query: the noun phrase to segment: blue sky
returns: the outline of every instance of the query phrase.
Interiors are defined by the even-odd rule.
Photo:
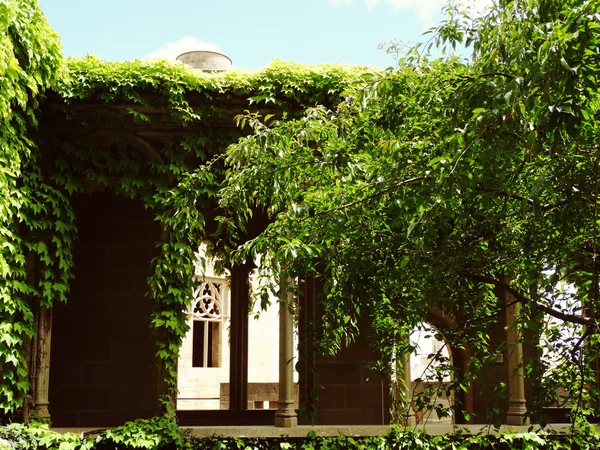
[[[394,64],[393,58],[377,48],[380,42],[395,39],[402,41],[421,40],[420,33],[441,19],[440,9],[446,0],[169,0],[38,0],[49,22],[61,37],[65,55],[81,55],[92,54],[108,60],[130,60],[153,56],[167,57],[202,46],[206,49],[217,49],[230,56],[236,68],[257,69],[267,64],[274,58],[305,63],[320,63],[333,62],[386,67]]]

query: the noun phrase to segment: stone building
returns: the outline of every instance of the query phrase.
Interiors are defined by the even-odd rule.
[[[35,312],[38,332],[30,346],[29,365],[35,411],[59,427],[102,427],[119,425],[128,420],[155,415],[159,398],[167,392],[163,368],[157,363],[155,343],[148,328],[155,305],[147,294],[153,259],[158,256],[165,232],[151,211],[138,199],[83,180],[84,188],[69,198],[77,223],[78,239],[75,245],[75,277],[71,285],[67,303],[50,308],[38,305]],[[376,357],[368,342],[369,324],[365,316],[361,325],[363,332],[350,347],[342,349],[335,357],[318,355],[306,334],[312,325],[324,319],[317,308],[324,280],[312,278],[300,279],[298,299],[285,294],[256,320],[250,317],[252,263],[231,265],[225,278],[207,272],[198,278],[196,298],[187,314],[191,330],[180,349],[178,415],[180,425],[277,425],[285,428],[312,421],[309,417],[297,415],[300,404],[316,413],[317,424],[384,424],[390,422],[391,387],[368,370],[368,364]],[[63,98],[50,92],[41,107],[39,138],[50,172],[53,161],[63,156],[65,147],[98,145],[118,168],[120,159],[133,156],[150,177],[154,163],[164,163],[173,137],[192,133],[216,136],[219,148],[206,148],[207,152],[218,152],[242,134],[233,117],[251,107],[248,92],[214,88],[205,92],[188,92],[190,105],[210,105],[212,113],[185,127],[176,124],[165,112],[165,103],[157,89],[140,85],[137,92],[147,100],[136,105],[119,98],[106,102],[107,91],[87,98]],[[525,386],[522,377],[509,377],[518,367],[524,351],[513,333],[504,329],[514,321],[514,305],[495,327],[492,345],[508,340],[517,349],[497,364],[488,375],[509,385],[510,403],[503,406],[503,419],[508,423],[520,423],[525,409]],[[274,93],[283,99],[275,104],[259,106],[261,113],[293,113],[305,107],[306,93],[321,89],[311,78],[323,75],[304,69],[305,84],[295,79],[287,85],[276,79]],[[457,402],[473,417],[483,420],[490,403],[484,387],[473,383]],[[469,358],[469,349],[450,348],[455,366],[465,368]],[[203,210],[209,234],[216,231],[216,207]],[[334,102],[342,87],[316,95],[324,101]],[[449,322],[447,317],[434,317],[431,322],[441,331]],[[266,224],[258,218],[246,238],[256,235]],[[72,165],[85,165],[87,161],[71,160],[64,164],[67,169]],[[297,301],[297,314],[293,317],[287,305]],[[108,171],[104,176],[119,177],[119,171]],[[150,120],[137,120],[132,109]],[[509,302],[509,293],[498,291],[498,295]],[[453,417],[456,423],[466,423],[465,417]],[[89,160],[101,157],[90,151]]]

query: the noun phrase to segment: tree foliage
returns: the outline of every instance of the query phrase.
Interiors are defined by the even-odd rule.
[[[162,62],[105,63],[93,58],[69,60],[63,69],[58,38],[45,21],[35,0],[10,0],[0,5],[0,257],[0,413],[12,414],[30,389],[24,352],[27,340],[35,334],[34,309],[66,300],[73,271],[72,250],[77,231],[69,197],[91,187],[142,200],[162,225],[163,233],[148,286],[156,307],[150,322],[158,346],[157,355],[171,395],[175,390],[178,347],[187,329],[184,312],[191,298],[195,245],[206,236],[202,211],[219,200],[227,212],[220,220],[229,238],[226,256],[244,262],[261,254],[264,275],[323,276],[327,286],[321,300],[324,316],[316,330],[320,351],[332,353],[356,337],[359,316],[370,314],[384,372],[412,349],[406,338],[412,327],[436,314],[447,319],[446,337],[452,349],[469,348],[472,354],[465,371],[440,360],[454,374],[453,389],[459,391],[512,349],[491,343],[491,335],[507,305],[497,292],[507,291],[519,306],[519,339],[538,345],[538,358],[523,364],[534,395],[529,404],[531,414],[556,400],[558,385],[570,390],[569,404],[582,413],[597,404],[598,294],[598,90],[600,3],[596,0],[501,0],[485,17],[475,18],[451,6],[443,23],[432,31],[431,44],[448,48],[465,46],[473,55],[465,60],[452,56],[434,60],[419,46],[400,56],[397,68],[372,73],[335,66],[314,68],[276,62],[260,72],[202,75]],[[96,114],[90,125],[100,129],[172,126],[178,131],[164,140],[160,161],[147,164],[126,140],[115,138],[109,147],[101,134],[37,142],[40,100],[44,93],[61,103],[67,115],[90,102],[111,114]],[[271,222],[262,234],[238,247],[237,240],[259,208],[266,212]],[[231,116],[232,109],[256,111],[239,117],[240,129],[212,125]],[[224,147],[251,130],[253,134],[230,147],[222,160]],[[297,112],[315,104],[300,118]]]
[[[529,404],[531,415],[557,400],[556,388],[562,386],[570,392],[569,404],[581,413],[598,402],[595,368],[599,338],[597,316],[600,311],[598,274],[599,218],[599,84],[600,4],[597,0],[499,0],[483,17],[474,17],[454,6],[447,7],[445,20],[431,31],[431,44],[441,49],[464,48],[473,53],[467,60],[449,54],[437,60],[428,55],[426,46],[417,46],[399,57],[398,66],[379,73],[367,73],[345,93],[345,100],[338,108],[314,107],[298,120],[274,121],[252,114],[239,119],[250,123],[255,133],[229,148],[227,163],[233,168],[227,186],[221,193],[221,205],[235,212],[243,229],[257,208],[267,211],[271,223],[261,235],[234,250],[240,260],[262,254],[265,274],[286,271],[299,276],[323,274],[327,282],[321,302],[326,316],[318,323],[320,348],[333,352],[356,335],[358,316],[368,313],[374,325],[375,345],[383,354],[382,368],[411,349],[405,339],[414,325],[430,320],[433,310],[450,319],[445,335],[452,348],[469,347],[473,354],[467,371],[454,379],[454,388],[458,390],[510,348],[490,345],[490,330],[507,308],[498,291],[507,292],[519,306],[518,331],[521,342],[532,335],[538,346],[538,359],[525,362],[524,373],[534,387]]]

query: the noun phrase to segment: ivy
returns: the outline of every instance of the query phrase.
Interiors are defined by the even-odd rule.
[[[306,437],[242,438],[215,436],[208,438],[195,438],[190,436],[190,431],[178,427],[171,416],[134,420],[114,429],[81,434],[67,433],[63,434],[50,430],[46,424],[33,423],[29,425],[16,424],[0,427],[0,450],[23,450],[46,449],[68,450],[139,449],[214,450],[236,449],[253,450],[392,450],[475,450],[490,449],[525,450],[568,450],[573,448],[594,449],[600,444],[600,436],[594,428],[583,428],[570,433],[534,431],[520,432],[513,431],[469,433],[464,430],[456,429],[451,434],[435,435],[421,431],[393,428],[381,436],[343,436],[327,437],[317,436],[313,430]]]
[[[36,0],[7,0],[0,3],[0,111],[0,376],[0,415],[14,411],[29,388],[23,351],[26,340],[34,335],[33,316],[30,305],[31,295],[37,295],[49,301],[63,297],[69,266],[69,256],[59,253],[57,261],[50,261],[48,244],[35,236],[34,229],[55,226],[39,218],[42,208],[40,201],[45,191],[51,199],[56,193],[40,182],[35,143],[32,136],[37,124],[37,115],[41,94],[55,85],[61,71],[61,51],[58,37],[45,21]],[[65,271],[48,285],[48,278],[32,283],[27,276],[27,256],[31,250],[47,267],[61,263]],[[62,216],[62,211],[48,211],[50,218],[55,212]],[[50,275],[44,269],[41,276]]]
[[[127,100],[137,105],[149,105],[151,100],[143,94],[150,91],[161,96],[163,101],[168,102],[170,113],[184,124],[212,115],[222,113],[216,105],[191,104],[186,96],[192,93],[204,95],[207,100],[214,98],[239,98],[248,100],[249,104],[274,104],[288,108],[291,100],[308,105],[324,102],[329,103],[363,72],[366,68],[329,64],[310,66],[275,60],[268,66],[257,72],[232,71],[217,73],[206,73],[193,70],[181,65],[175,65],[163,60],[123,62],[106,62],[92,56],[81,58],[72,58],[67,61],[69,69],[68,75],[61,79],[59,90],[65,101],[96,98],[111,103],[121,100]],[[133,108],[128,111],[135,115],[137,111]],[[143,122],[148,118],[139,117]]]
[[[336,105],[338,97],[358,76],[359,70],[336,65],[311,67],[275,61],[272,65],[260,71],[251,73],[233,72],[218,74],[205,74],[162,61],[114,63],[87,57],[67,61],[68,71],[61,80],[57,91],[67,111],[76,111],[81,102],[100,99],[106,105],[130,104],[123,115],[133,123],[151,127],[167,121],[176,123],[184,132],[171,136],[159,152],[164,161],[154,163],[149,174],[141,160],[127,146],[127,140],[110,142],[119,150],[107,149],[101,138],[96,142],[88,140],[84,148],[62,143],[59,151],[50,147],[46,150],[50,156],[58,153],[58,159],[51,158],[55,167],[52,177],[53,184],[66,187],[69,194],[81,191],[89,181],[125,196],[141,198],[146,206],[155,212],[155,218],[162,226],[159,256],[152,262],[154,273],[149,280],[150,294],[154,301],[154,311],[150,326],[158,347],[157,354],[167,388],[166,396],[160,400],[166,412],[174,407],[170,400],[176,391],[176,369],[179,347],[188,329],[185,312],[192,297],[195,250],[206,237],[203,210],[216,206],[216,196],[226,176],[226,169],[220,156],[228,146],[242,135],[243,130],[215,129],[210,120],[229,118],[244,111],[231,108],[242,99],[248,108],[271,108],[279,116],[298,114],[311,104],[324,101]],[[149,106],[162,108],[160,114],[150,117],[135,108]]]
[[[490,20],[469,21],[457,12],[438,28],[434,38],[442,43],[473,43],[477,58],[473,65],[453,58],[432,62],[416,51],[400,61],[400,69],[377,73],[337,65],[307,66],[276,61],[260,71],[206,74],[164,61],[105,62],[93,57],[62,59],[59,41],[43,17],[36,0],[4,0],[0,5],[0,340],[0,415],[10,419],[30,391],[25,350],[35,333],[34,310],[68,299],[77,231],[71,197],[94,188],[142,201],[163,228],[148,287],[155,306],[149,323],[157,346],[157,357],[167,390],[161,401],[165,414],[173,411],[179,346],[188,329],[184,314],[192,298],[195,249],[207,236],[203,211],[220,207],[230,209],[219,225],[228,232],[223,255],[242,259],[269,251],[275,264],[285,260],[296,273],[314,272],[324,264],[332,279],[324,307],[333,313],[319,331],[323,351],[332,352],[356,336],[356,321],[361,309],[374,311],[375,334],[389,360],[398,354],[392,344],[433,307],[463,315],[473,330],[455,331],[454,342],[471,344],[477,351],[468,363],[471,369],[485,373],[497,360],[496,349],[490,348],[490,330],[501,307],[493,293],[499,273],[517,274],[512,285],[529,306],[523,306],[521,329],[534,332],[540,327],[538,305],[556,313],[560,300],[553,289],[562,273],[574,281],[581,293],[571,309],[597,298],[597,274],[578,264],[582,249],[597,246],[596,214],[591,221],[590,203],[597,209],[597,143],[597,2],[514,2],[515,8],[496,5]],[[528,449],[576,442],[530,435],[478,441],[395,433],[385,438],[316,439],[307,443],[278,441],[276,445],[314,445],[306,448],[358,448],[365,446],[400,448],[443,448],[512,446],[514,441]],[[235,235],[256,206],[266,208],[274,221],[261,236],[237,249]],[[85,121],[89,134],[60,137],[52,133],[52,116],[39,114],[50,107],[69,118],[94,108]],[[159,445],[154,438],[136,437],[136,427],[154,427],[158,422],[139,423],[107,437],[119,444]],[[561,383],[592,386],[590,372],[571,373],[578,368],[567,364],[555,370]],[[157,148],[145,148],[133,130],[154,131],[172,129]],[[590,363],[597,357],[598,334],[580,338],[590,344],[581,352]],[[545,306],[541,293],[531,293],[532,285],[545,286],[552,297]],[[272,443],[235,440],[227,445],[260,447]],[[591,433],[579,433],[581,448],[598,439]],[[534,16],[543,26],[523,21]],[[578,340],[581,327],[570,329]],[[548,267],[556,268],[556,275],[546,275]],[[40,443],[50,448],[61,440]],[[494,386],[504,396],[505,386]]]
[[[233,117],[247,110],[270,111],[280,117],[297,115],[315,103],[338,104],[343,91],[360,76],[362,69],[336,65],[306,66],[278,61],[259,71],[206,74],[164,61],[105,62],[93,57],[62,59],[59,40],[46,21],[36,0],[10,0],[0,3],[0,157],[0,416],[10,419],[30,391],[25,348],[35,335],[34,310],[67,300],[74,267],[73,246],[78,236],[70,198],[91,186],[142,201],[162,227],[159,256],[152,261],[154,272],[147,282],[155,308],[149,324],[157,345],[157,358],[168,390],[161,402],[166,412],[173,410],[172,398],[176,390],[176,368],[179,346],[188,329],[184,313],[191,299],[196,247],[206,238],[203,210],[216,205],[215,197],[228,172],[220,157],[227,146],[249,131],[234,127]],[[94,131],[84,138],[73,136],[63,140],[37,129],[41,110],[53,102],[70,117],[91,103],[112,113],[94,115],[87,124]],[[138,127],[158,127],[167,122],[176,130],[164,140],[163,147],[144,157],[130,147],[132,135],[128,130]],[[214,127],[213,121],[229,121],[232,126]]]

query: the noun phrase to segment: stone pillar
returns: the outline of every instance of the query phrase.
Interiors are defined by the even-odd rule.
[[[509,353],[508,355],[507,368],[509,380],[508,388],[510,405],[507,414],[506,422],[510,425],[523,425],[526,411],[525,389],[524,384],[523,361],[523,351],[522,344],[519,340],[518,331],[515,326],[517,315],[517,305],[513,296],[505,291],[505,302],[509,305],[506,309],[506,335]]]
[[[475,387],[473,382],[471,378],[467,390],[464,394],[464,404],[462,405],[464,410],[468,415],[469,420],[464,423],[474,423],[474,391]],[[461,369],[463,374],[469,372],[469,365],[471,354],[470,350],[465,349],[462,353],[462,365]]]
[[[52,308],[40,307],[37,320],[37,346],[36,344],[37,354],[33,356],[37,358],[37,375],[35,379],[34,400],[35,405],[34,409],[39,418],[44,419],[50,419],[49,402],[50,361],[51,347],[52,317]]]
[[[412,398],[413,394],[412,389],[412,381],[410,361],[410,354],[402,355],[402,376],[401,385],[403,389],[402,395],[405,401],[405,412],[403,416],[401,425],[408,427],[416,426],[416,419],[412,404]]]
[[[297,415],[294,406],[294,385],[293,378],[294,350],[293,345],[294,323],[294,318],[289,308],[293,305],[293,293],[289,291],[290,286],[283,284],[280,289],[279,332],[279,391],[278,408],[275,414],[275,426],[280,427],[295,427],[298,423]],[[288,278],[287,283],[292,283]]]
[[[396,361],[393,386],[393,392],[394,404],[392,420],[395,424],[407,427],[413,427],[416,423],[416,419],[414,411],[412,407],[412,386],[410,360],[410,354],[402,356]]]

